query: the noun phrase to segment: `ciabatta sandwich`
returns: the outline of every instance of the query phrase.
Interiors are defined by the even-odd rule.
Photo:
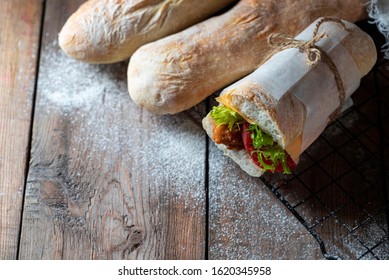
[[[265,171],[291,173],[298,162],[301,154],[320,134],[339,112],[345,106],[351,95],[359,87],[360,79],[370,71],[376,60],[376,48],[371,38],[354,24],[344,21],[320,18],[292,40],[297,47],[286,48],[278,52],[251,74],[225,89],[217,99],[219,103],[203,120],[203,126],[207,133],[224,153],[238,163],[242,169],[252,176],[261,176]],[[307,56],[322,55],[314,65],[306,64]],[[320,36],[311,46],[298,47],[300,43],[312,41],[312,36]],[[312,52],[313,48],[319,50],[318,54]],[[305,47],[308,53],[304,55]]]

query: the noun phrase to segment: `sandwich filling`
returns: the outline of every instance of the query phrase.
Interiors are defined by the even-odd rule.
[[[268,135],[256,124],[247,122],[239,113],[224,105],[219,106],[215,106],[211,111],[211,116],[216,124],[213,129],[212,138],[215,143],[224,145],[229,149],[245,149],[249,154],[256,165],[266,171],[273,172],[282,172],[289,175],[296,165],[286,151]]]

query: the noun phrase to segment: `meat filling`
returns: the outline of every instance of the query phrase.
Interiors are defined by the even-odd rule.
[[[220,144],[224,144],[229,149],[235,149],[237,150],[244,149],[244,144],[243,144],[241,127],[237,125],[234,126],[232,130],[228,129],[228,125],[215,125],[213,128],[213,137],[212,137],[215,143]]]

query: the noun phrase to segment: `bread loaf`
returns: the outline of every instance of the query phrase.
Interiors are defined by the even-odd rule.
[[[282,31],[293,36],[297,34],[317,18],[321,16],[336,16],[354,22],[366,18],[364,0],[282,0],[278,1],[266,0],[241,0],[238,4],[222,15],[207,20],[175,34],[146,45],[138,49],[131,58],[128,68],[128,89],[131,97],[135,103],[157,114],[173,114],[187,109],[197,104],[216,91],[237,80],[255,70],[268,52],[269,48],[266,41],[269,34]]]
[[[136,49],[147,43],[184,29],[206,18],[235,0],[214,0],[210,1],[198,0],[89,0],[80,7],[66,22],[59,35],[59,46],[71,57],[90,63],[113,63],[129,58]]]

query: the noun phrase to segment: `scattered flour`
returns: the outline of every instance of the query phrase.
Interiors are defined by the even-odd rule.
[[[115,68],[119,65],[93,65],[80,62],[67,57],[63,52],[48,48],[43,59],[44,67],[41,67],[42,70],[39,77],[38,90],[41,89],[39,102],[49,113],[53,110],[56,112],[61,112],[66,115],[67,112],[74,112],[79,109],[83,112],[88,112],[95,106],[104,102],[103,97],[112,98],[126,91],[126,85],[124,77],[115,77]]]
[[[67,150],[69,164],[86,159],[85,163],[77,164],[91,168],[98,168],[107,173],[119,169],[128,171],[131,175],[132,184],[145,187],[144,192],[148,192],[162,203],[179,202],[194,213],[204,211],[205,199],[205,134],[200,126],[193,121],[186,112],[172,116],[155,116],[135,106],[128,95],[126,80],[126,63],[107,65],[93,65],[80,62],[66,56],[55,44],[44,51],[38,83],[37,110],[42,118],[47,118],[46,124],[52,122],[58,123],[62,141],[59,150]],[[77,176],[74,170],[72,175]]]
[[[305,229],[274,196],[266,186],[257,178],[250,178],[231,160],[223,160],[224,155],[211,143],[210,156],[210,186],[211,190],[210,195],[210,232],[211,240],[210,259],[272,259],[276,258],[283,259],[321,259],[322,255],[316,242]],[[221,176],[217,176],[215,170],[222,170]],[[234,174],[227,178],[222,174]],[[224,224],[220,228],[220,223]]]

